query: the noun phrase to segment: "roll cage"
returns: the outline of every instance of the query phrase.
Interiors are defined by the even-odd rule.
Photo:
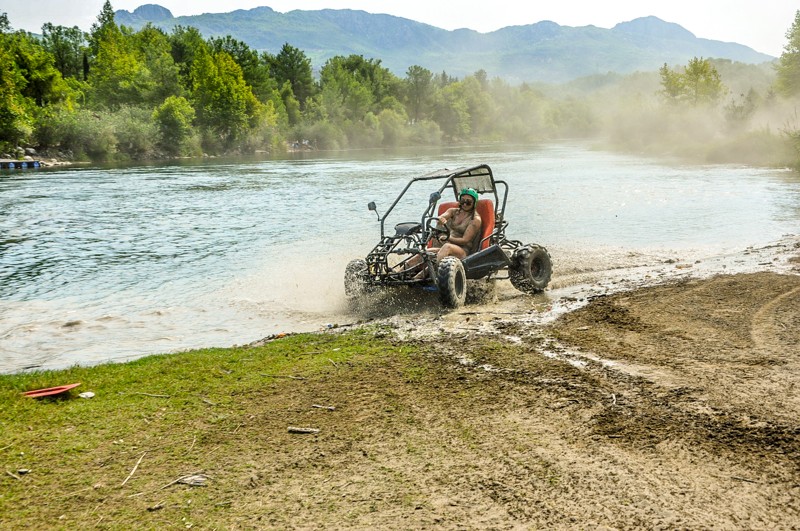
[[[501,180],[495,180],[491,169],[488,165],[482,164],[477,166],[461,168],[454,170],[444,169],[411,179],[383,215],[378,214],[381,230],[381,238],[385,238],[385,222],[395,208],[411,187],[420,182],[441,180],[442,184],[435,192],[431,193],[428,205],[420,220],[420,224],[425,230],[427,220],[433,218],[437,203],[442,197],[443,192],[448,189],[452,190],[453,196],[457,202],[459,191],[465,188],[473,188],[480,194],[490,193],[493,199],[495,223],[495,232],[502,232],[501,225],[504,229],[504,215],[508,194],[508,186],[506,182]],[[377,213],[375,202],[369,202],[369,208]],[[430,236],[430,231],[426,230],[426,236]],[[498,186],[502,188],[498,191]]]
[[[406,266],[414,256],[422,255],[426,266],[430,268],[433,258],[425,247],[434,233],[433,221],[438,218],[437,206],[444,195],[449,195],[448,189],[456,202],[461,189],[472,188],[482,195],[481,201],[491,199],[493,214],[492,231],[483,237],[478,248],[483,250],[471,254],[463,260],[467,278],[483,278],[509,265],[508,256],[522,244],[505,238],[506,223],[504,216],[509,190],[505,181],[495,179],[491,168],[485,164],[480,165],[455,169],[442,169],[410,180],[383,215],[379,214],[374,201],[368,204],[369,209],[375,212],[380,223],[381,240],[366,257],[367,283],[374,285],[388,285],[430,283],[430,281],[418,280]],[[436,190],[430,194],[427,206],[422,214],[419,222],[404,222],[395,224],[393,234],[387,234],[386,221],[411,188],[421,183],[441,181]]]

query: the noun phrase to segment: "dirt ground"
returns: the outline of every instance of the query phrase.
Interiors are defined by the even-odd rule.
[[[777,244],[728,256],[707,258],[651,256],[624,252],[595,268],[560,259],[550,290],[534,297],[499,288],[490,299],[449,312],[425,311],[426,301],[368,313],[366,339],[381,338],[397,349],[384,355],[352,357],[308,378],[282,378],[234,397],[236,405],[186,432],[186,445],[153,449],[165,462],[163,471],[148,463],[125,490],[117,487],[121,470],[109,471],[117,483],[84,488],[46,502],[36,514],[52,528],[119,528],[166,529],[649,529],[800,530],[800,237],[788,237]],[[178,467],[210,477],[207,487],[166,487],[168,472]],[[95,456],[89,468],[97,474],[116,453],[110,444],[109,457]],[[319,430],[312,433],[290,433],[289,426]],[[336,327],[325,334],[363,326]]]
[[[470,305],[456,312],[425,316],[410,313],[382,321],[399,348],[410,343],[420,347],[423,355],[400,356],[342,367],[335,375],[297,385],[292,392],[268,396],[248,427],[249,433],[277,433],[289,423],[321,429],[315,435],[285,435],[247,447],[231,467],[246,471],[231,491],[236,513],[250,516],[230,522],[235,528],[546,529],[799,529],[800,521],[800,240],[790,239],[777,246],[754,251],[752,271],[727,272],[717,264],[704,270],[668,260],[638,276],[635,287],[611,278],[611,272],[578,289],[562,287],[539,299],[500,294],[494,303]],[[308,408],[311,403],[335,406],[335,411]]]

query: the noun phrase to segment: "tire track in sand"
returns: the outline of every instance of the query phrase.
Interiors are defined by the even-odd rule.
[[[775,297],[760,307],[754,314],[751,319],[750,335],[756,351],[769,352],[783,357],[791,353],[786,350],[785,342],[780,340],[781,334],[797,324],[800,319],[800,285]],[[800,350],[800,345],[796,345],[795,354]]]

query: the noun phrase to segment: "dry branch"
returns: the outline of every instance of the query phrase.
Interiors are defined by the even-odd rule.
[[[318,433],[320,430],[316,428],[304,427],[300,427],[288,426],[288,433],[311,434]]]
[[[146,454],[146,452],[144,452],[140,457],[133,468],[130,473],[122,483],[119,487],[123,487],[133,475]]]
[[[177,483],[183,483],[188,484],[194,486],[204,486],[206,481],[209,477],[201,473],[194,473],[196,474],[191,474],[180,477],[163,486],[160,490],[162,490],[168,487]]]

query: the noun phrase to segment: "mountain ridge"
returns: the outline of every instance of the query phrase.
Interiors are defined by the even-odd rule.
[[[133,11],[119,10],[115,12],[116,23],[139,29],[148,22],[169,32],[175,25],[194,26],[205,38],[230,36],[246,43],[253,49],[276,54],[285,42],[303,51],[317,69],[333,56],[355,54],[382,60],[381,64],[401,78],[410,66],[418,65],[435,72],[445,71],[449,76],[462,77],[482,69],[491,77],[500,77],[511,83],[532,82],[564,82],[588,75],[656,70],[665,63],[671,65],[684,64],[693,57],[717,58],[756,64],[774,60],[772,56],[758,52],[744,45],[700,38],[678,24],[650,16],[618,23],[611,30],[594,26],[562,26],[552,21],[540,21],[532,24],[509,26],[484,34],[468,28],[448,30],[397,16],[347,9],[297,10],[281,13],[267,6],[217,13],[175,17],[168,9],[156,4],[144,4]]]

